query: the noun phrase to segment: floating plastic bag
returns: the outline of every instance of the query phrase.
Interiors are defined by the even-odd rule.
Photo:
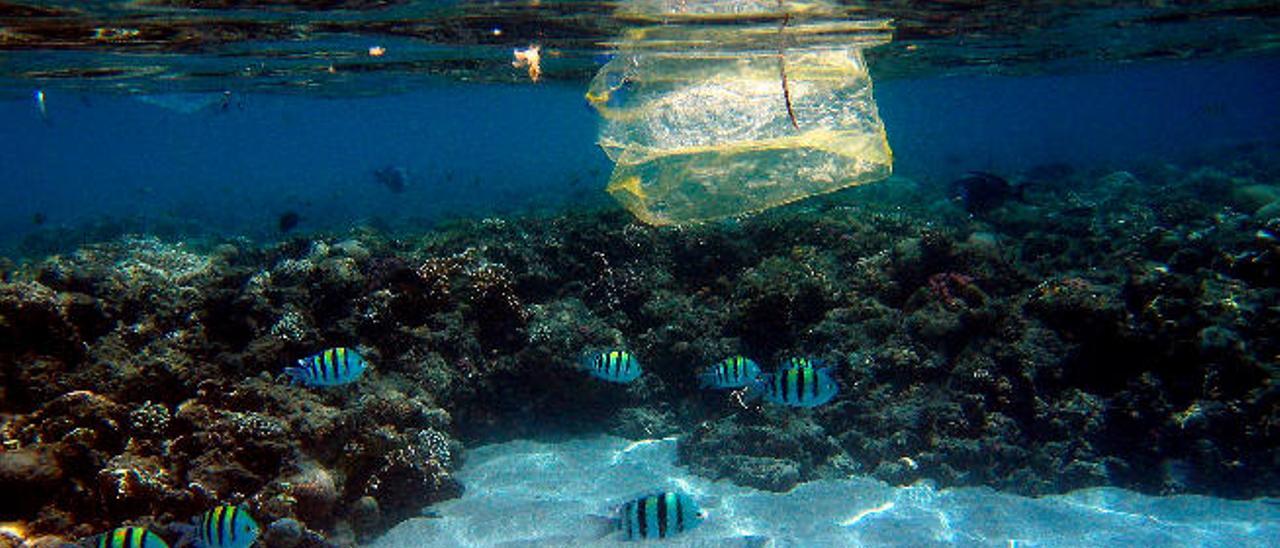
[[[586,97],[602,116],[598,142],[615,165],[607,190],[639,219],[654,225],[685,224],[763,210],[800,199],[886,178],[891,173],[892,157],[872,94],[872,85],[861,49],[889,42],[890,31],[886,22],[812,21],[834,13],[815,3],[736,2],[688,2],[629,4],[618,15],[625,20],[660,20],[668,24],[632,29],[615,44],[618,54],[595,75]]]

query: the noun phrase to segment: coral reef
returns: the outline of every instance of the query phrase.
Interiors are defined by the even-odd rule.
[[[219,501],[244,504],[273,531],[295,531],[286,537],[353,541],[374,535],[430,503],[457,495],[460,487],[450,474],[459,461],[450,416],[436,405],[429,390],[396,374],[393,355],[373,354],[387,368],[375,381],[326,391],[291,386],[279,376],[283,366],[334,339],[358,340],[346,322],[356,319],[364,277],[352,246],[284,245],[264,253],[225,246],[202,254],[147,238],[85,247],[74,255],[45,259],[0,288],[0,342],[4,453],[0,453],[0,485],[42,495],[5,502],[3,517],[24,520],[31,532],[84,538],[128,519],[158,526],[183,522]]]
[[[31,534],[83,538],[122,523],[140,523],[173,538],[179,524],[216,503],[242,503],[260,520],[268,545],[354,544],[463,489],[452,474],[464,459],[464,442],[609,431],[636,439],[680,435],[679,458],[699,474],[778,491],[810,479],[866,474],[899,484],[928,479],[942,485],[985,485],[1029,495],[1111,484],[1156,493],[1206,493],[1237,498],[1279,494],[1280,356],[1280,221],[1269,213],[1280,168],[1243,155],[1224,167],[1133,166],[1129,171],[1036,170],[1054,183],[1020,201],[972,217],[937,188],[894,192],[895,180],[724,223],[681,228],[645,228],[616,210],[457,222],[411,240],[392,240],[373,231],[260,245],[234,239],[199,249],[152,238],[125,237],[7,267],[0,293],[0,489],[34,496],[0,500],[0,521],[21,521]],[[810,356],[833,368],[842,390],[833,402],[808,411],[760,404],[733,392],[699,390],[696,370],[741,352],[769,369],[786,356]],[[289,385],[280,371],[294,360],[338,344],[358,348],[374,366],[359,382],[326,390]],[[642,361],[646,374],[627,386],[597,382],[573,367],[582,351],[624,347]]]

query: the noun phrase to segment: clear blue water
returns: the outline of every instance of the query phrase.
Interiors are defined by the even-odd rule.
[[[43,212],[48,226],[76,226],[107,218],[123,218],[145,227],[181,224],[188,231],[273,238],[278,215],[291,209],[301,214],[300,230],[340,232],[364,222],[402,229],[425,228],[445,218],[600,205],[611,165],[595,144],[596,118],[585,102],[581,86],[545,82],[537,85],[440,84],[409,92],[365,98],[337,98],[236,92],[224,111],[214,93],[210,106],[188,113],[143,102],[128,95],[45,88],[48,123],[43,122],[30,95],[0,101],[0,157],[1,249],[13,250],[33,229],[32,216]],[[1164,62],[1130,67],[1101,67],[1094,72],[1026,77],[953,76],[878,81],[876,95],[895,155],[897,175],[939,185],[971,169],[1012,172],[1048,163],[1068,163],[1087,170],[1125,167],[1153,160],[1175,162],[1234,145],[1280,140],[1280,60],[1262,58],[1231,61]],[[411,175],[411,186],[401,195],[375,184],[371,172],[385,166],[403,166]]]

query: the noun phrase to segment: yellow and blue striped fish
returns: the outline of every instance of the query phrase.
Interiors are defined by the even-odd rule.
[[[334,386],[346,384],[355,381],[364,373],[368,366],[366,362],[356,351],[343,347],[339,347],[326,350],[318,354],[298,360],[297,367],[288,367],[283,371],[295,382],[311,386]]]
[[[638,378],[642,373],[642,369],[638,360],[631,353],[624,351],[613,350],[601,352],[584,354],[579,367],[588,371],[592,376],[606,381],[618,383],[628,383]]]
[[[197,525],[196,538],[196,546],[203,548],[249,548],[258,538],[260,530],[258,525],[248,512],[236,506],[228,505],[220,505],[204,513]]]
[[[754,382],[761,372],[759,366],[753,361],[748,358],[739,355],[728,358],[713,365],[699,375],[701,387],[719,389],[731,389],[749,386]]]
[[[157,535],[142,527],[120,527],[102,535],[97,544],[97,548],[168,548],[168,544]]]
[[[811,408],[825,404],[835,397],[839,390],[838,385],[832,376],[830,368],[817,368],[810,366],[783,368],[775,373],[761,376],[752,387],[752,391],[773,403],[795,407]]]
[[[663,492],[639,498],[626,503],[619,509],[618,526],[625,540],[665,539],[698,526],[706,517],[697,504],[689,495],[679,492]]]

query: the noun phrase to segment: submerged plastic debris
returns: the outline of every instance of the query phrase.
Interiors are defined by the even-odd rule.
[[[842,9],[828,4],[770,0],[702,0],[684,2],[638,1],[621,5],[620,19],[654,25],[630,29],[614,45],[618,54],[596,73],[586,97],[602,116],[598,142],[615,164],[607,190],[639,219],[654,225],[685,224],[763,210],[800,199],[886,178],[892,171],[892,157],[872,93],[872,83],[861,50],[889,42],[891,30],[886,21],[845,21]]]
[[[531,44],[528,48],[523,50],[517,49],[513,51],[514,60],[511,65],[516,68],[528,68],[529,79],[534,82],[538,82],[541,75],[541,63],[540,46]]]

